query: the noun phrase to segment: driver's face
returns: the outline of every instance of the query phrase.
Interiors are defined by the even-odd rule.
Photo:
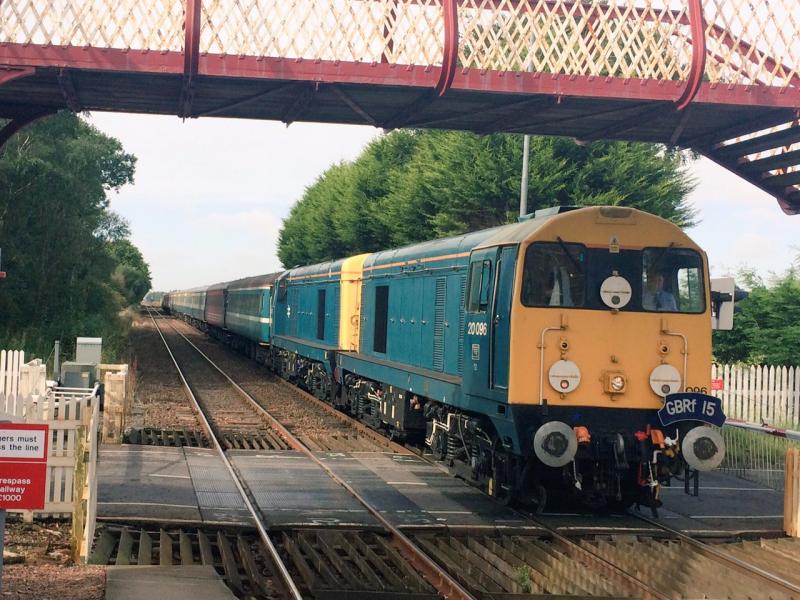
[[[657,273],[651,275],[648,279],[648,286],[651,290],[658,291],[662,291],[664,287],[664,282],[665,280],[663,274]]]

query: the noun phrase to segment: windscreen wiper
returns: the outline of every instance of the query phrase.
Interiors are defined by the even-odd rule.
[[[660,264],[661,262],[674,247],[676,242],[672,241],[674,242],[670,242],[669,246],[661,249],[655,260],[648,266],[648,271],[656,269]]]
[[[556,238],[558,243],[569,259],[581,275],[583,275],[583,268],[576,259],[571,252],[568,247],[560,236]]]

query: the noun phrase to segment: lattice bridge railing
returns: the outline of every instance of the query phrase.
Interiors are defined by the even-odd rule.
[[[456,32],[456,68],[668,81],[687,81],[700,51],[703,80],[710,83],[788,87],[800,84],[800,3],[796,0],[499,0],[201,0],[199,51],[205,54],[403,65],[440,66],[447,60],[448,8],[457,16],[449,28]],[[197,0],[48,0],[3,0],[0,4],[0,43],[180,52],[184,50],[187,6]]]

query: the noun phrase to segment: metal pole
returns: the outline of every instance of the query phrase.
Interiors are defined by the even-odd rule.
[[[59,373],[60,367],[60,341],[56,340],[54,344],[54,357],[53,376],[53,380],[59,381],[60,379]]]
[[[521,182],[520,201],[519,216],[523,217],[528,213],[527,206],[529,171],[530,138],[530,135],[524,135],[523,148],[523,158]]]
[[[7,511],[3,508],[0,512],[0,598],[3,594],[3,585],[2,581],[3,571],[3,563],[4,541],[5,530],[6,520],[6,515]]]

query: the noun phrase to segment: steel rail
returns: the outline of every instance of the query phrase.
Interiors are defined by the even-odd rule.
[[[800,587],[795,584],[759,567],[746,562],[719,550],[679,530],[675,529],[656,520],[632,511],[628,511],[629,514],[669,533],[696,550],[701,554],[735,569],[740,572],[758,579],[767,586],[793,598],[800,597]]]
[[[443,597],[464,600],[476,600],[474,596],[463,587],[432,559],[413,543],[413,541],[392,524],[360,494],[322,461],[304,444],[236,382],[209,357],[180,331],[170,324],[175,332],[179,335],[193,348],[237,390],[252,406],[255,410],[267,419],[270,424],[293,448],[307,456],[333,480],[358,501],[384,528],[391,536],[390,540],[403,554],[409,561]]]
[[[602,570],[625,581],[642,592],[644,598],[659,600],[669,600],[670,596],[660,592],[601,556],[573,541],[542,521],[523,511],[515,511],[518,515],[540,527],[549,535],[596,565]],[[277,383],[290,389],[344,422],[369,435],[372,439],[381,441],[391,448],[401,450],[413,456],[417,456],[446,473],[453,476],[445,467],[421,453],[416,453],[394,442],[350,416],[341,412],[331,405],[317,398],[299,387],[279,378]],[[180,335],[214,366],[238,391],[271,419],[275,418],[256,402],[254,398],[227,375],[219,367],[182,333],[173,327],[173,330]],[[319,461],[298,439],[299,450],[308,454],[330,475],[369,509],[368,504],[345,482],[340,481],[338,477],[331,473],[330,469]],[[284,435],[297,439],[276,419],[274,425]],[[386,520],[377,513],[377,516],[382,523]]]
[[[602,570],[625,581],[642,592],[644,599],[671,600],[672,596],[661,592],[639,578],[623,569],[607,559],[567,537],[541,519],[522,510],[512,509],[520,515],[543,529],[554,539],[580,554],[586,559],[597,566]]]
[[[251,502],[235,470],[229,461],[197,399],[182,371],[160,328],[152,314],[148,308],[148,313],[175,367],[187,393],[208,436],[222,460],[247,508],[253,518],[258,533],[278,571],[279,575],[293,599],[298,600],[304,599],[268,534],[256,509]]]

